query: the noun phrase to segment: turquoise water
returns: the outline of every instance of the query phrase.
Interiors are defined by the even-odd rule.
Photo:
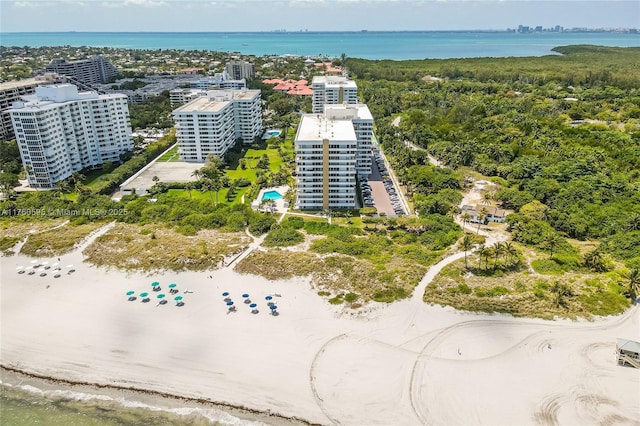
[[[159,33],[54,32],[50,33],[0,33],[0,46],[89,46],[145,49],[179,49],[236,52],[260,56],[289,54],[307,56],[323,55],[337,57],[344,53],[350,57],[374,59],[397,59],[530,56],[550,55],[553,47],[563,45],[590,44],[627,47],[640,45],[640,34],[606,33],[545,33],[521,34],[502,32],[371,32],[253,32]]]
[[[269,200],[275,200],[280,199],[283,197],[282,196],[279,192],[275,191],[268,191],[264,193],[262,197],[262,201]]]
[[[67,391],[55,391],[44,393],[34,388],[32,392],[2,385],[0,389],[0,424],[4,426],[31,426],[35,425],[56,426],[133,426],[141,425],[150,426],[200,426],[220,424],[244,424],[238,419],[228,423],[210,419],[205,415],[189,410],[182,414],[173,411],[138,407],[127,407],[115,400],[105,396],[81,394]]]

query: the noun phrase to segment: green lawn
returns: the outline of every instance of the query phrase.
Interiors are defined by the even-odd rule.
[[[172,149],[157,159],[158,162],[175,162],[180,161],[180,160],[178,152],[178,145],[175,145]]]
[[[215,202],[216,198],[216,194],[212,191],[211,193],[207,192],[205,193],[198,190],[191,190],[191,198],[195,200],[205,199],[208,200],[212,200]],[[181,189],[169,189],[168,194],[173,197],[178,197],[188,199],[190,196],[189,191]],[[230,203],[240,203],[243,195],[250,188],[246,187],[244,188],[240,188],[236,190],[234,199]],[[227,203],[226,196],[228,192],[228,188],[224,188],[219,191],[218,196],[218,203],[222,204]],[[249,202],[252,200],[247,200],[245,201]]]

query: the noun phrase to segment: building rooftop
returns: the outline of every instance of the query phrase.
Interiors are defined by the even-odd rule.
[[[367,105],[365,104],[325,104],[324,107],[325,113],[329,118],[338,119],[350,119],[373,120],[373,117]]]
[[[334,120],[325,118],[322,114],[305,114],[302,117],[296,138],[296,140],[307,141],[321,141],[325,139],[340,141],[343,140],[356,140],[356,137],[352,122],[348,120]]]
[[[3,91],[31,85],[45,83],[52,80],[58,76],[54,73],[48,73],[43,76],[34,77],[20,80],[16,80],[0,83],[0,91]]]
[[[174,110],[174,113],[205,112],[220,112],[231,100],[250,100],[261,93],[259,90],[212,90],[207,92],[207,96],[201,96],[186,104]]]
[[[638,353],[640,353],[640,343],[638,342],[619,338],[618,337],[617,342],[618,349]]]
[[[348,88],[357,89],[357,85],[355,81],[350,80],[346,77],[342,76],[315,76],[312,81],[313,84],[318,83],[324,83],[326,87],[344,87]]]

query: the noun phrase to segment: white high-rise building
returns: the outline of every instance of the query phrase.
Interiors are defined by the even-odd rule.
[[[191,83],[191,87],[195,89],[209,90],[210,89],[229,89],[238,90],[246,88],[246,81],[244,78],[238,79],[232,79],[227,71],[224,70],[220,73],[214,73],[216,75],[204,77]]]
[[[325,115],[327,119],[338,120],[347,120],[352,123],[356,136],[357,143],[356,164],[356,172],[359,178],[366,178],[371,174],[372,154],[373,118],[371,113],[366,104],[348,104],[344,105],[325,105]]]
[[[126,96],[121,94],[99,95],[95,92],[78,92],[77,87],[69,84],[40,86],[35,89],[35,95],[24,96],[22,102],[15,102],[9,110],[23,163],[26,167],[28,180],[31,186],[37,188],[52,188],[56,182],[66,179],[74,172],[89,168],[99,168],[105,161],[118,162],[121,154],[132,149],[132,141],[128,107]]]
[[[312,97],[313,113],[323,113],[325,104],[354,104],[358,103],[358,99],[357,86],[355,82],[343,76],[315,76],[312,81],[313,99]]]
[[[173,111],[177,137],[181,159],[185,161],[196,162],[205,162],[208,154],[222,157],[238,138],[249,144],[253,142],[254,138],[262,134],[262,122],[260,96],[260,90],[214,90],[207,92],[206,96],[199,97]]]
[[[295,140],[297,195],[294,208],[304,210],[343,209],[352,209],[357,207],[356,196],[356,180],[357,138],[352,122],[348,120],[327,118],[324,114],[306,114],[302,116]]]

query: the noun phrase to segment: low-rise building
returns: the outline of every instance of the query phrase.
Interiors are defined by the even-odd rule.
[[[633,341],[625,339],[617,339],[617,361],[619,365],[628,365],[636,368],[640,368],[640,342]]]
[[[467,213],[470,217],[466,222],[473,223],[481,223],[486,224],[490,222],[504,223],[507,214],[506,211],[494,206],[486,205],[463,205],[461,208],[461,214]]]

